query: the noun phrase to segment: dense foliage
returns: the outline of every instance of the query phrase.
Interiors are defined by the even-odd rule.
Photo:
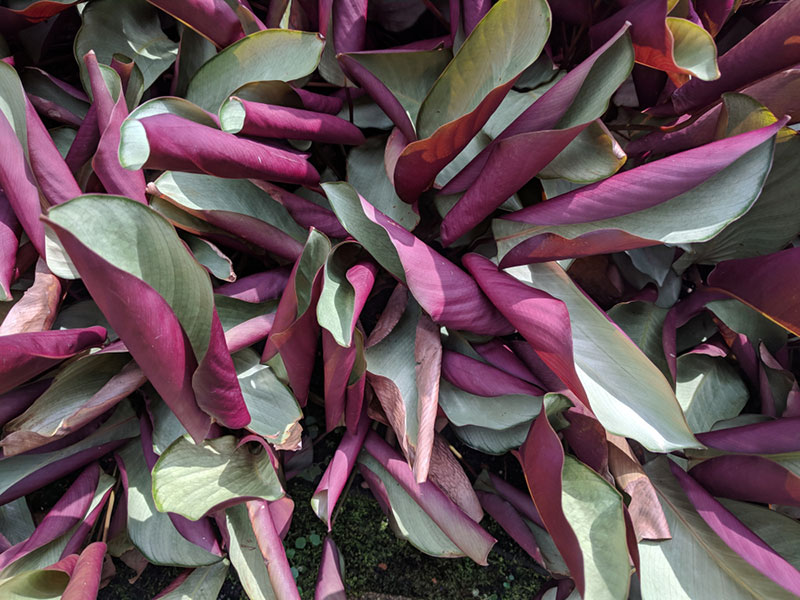
[[[0,0],[0,294],[0,599],[93,599],[112,574],[114,556],[139,573],[148,563],[187,569],[157,597],[215,600],[231,569],[251,599],[300,599],[291,557],[314,544],[317,599],[345,599],[339,515],[354,481],[370,490],[395,534],[426,554],[486,565],[501,527],[551,578],[541,598],[776,599],[800,596],[800,389],[797,382],[800,323],[800,185],[800,37],[800,0],[263,0]],[[314,481],[310,504],[329,535],[290,530],[295,503],[286,491],[298,475]],[[40,513],[30,499],[57,483],[58,496]]]

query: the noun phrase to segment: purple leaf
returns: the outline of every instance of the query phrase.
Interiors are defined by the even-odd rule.
[[[800,439],[797,432],[800,427],[800,418],[794,417],[716,430],[698,434],[696,438],[708,447],[734,453],[757,454],[776,454],[800,451]]]
[[[97,124],[100,134],[98,146],[92,162],[92,167],[108,193],[129,197],[145,204],[145,179],[142,170],[126,170],[119,164],[118,151],[120,140],[120,128],[128,113],[121,82],[114,74],[111,68],[99,65],[95,52],[91,51],[83,57],[89,75],[94,102],[96,106]],[[111,86],[117,89],[111,89],[103,76],[101,69],[105,69],[110,76]],[[80,195],[79,191],[75,196]]]
[[[8,421],[21,414],[47,389],[52,382],[52,379],[41,379],[0,395],[0,427],[4,426]]]
[[[445,350],[442,357],[442,377],[454,385],[472,394],[486,397],[499,396],[510,394],[525,394],[533,396],[543,396],[543,391],[537,387],[497,368],[459,353]]]
[[[792,506],[800,506],[800,477],[784,466],[765,457],[750,455],[726,455],[705,460],[690,470],[690,475],[714,496],[767,504],[782,504]]]
[[[75,526],[82,522],[89,508],[96,490],[100,474],[100,467],[95,463],[85,469],[45,516],[28,539],[15,545],[0,555],[0,570],[17,560],[63,535]]]
[[[370,430],[363,445],[367,451],[437,525],[462,552],[480,564],[485,565],[488,553],[496,541],[468,516],[446,495],[433,483],[429,481],[419,483],[415,481],[413,473],[407,462],[374,432]],[[368,465],[361,464],[369,471]]]
[[[783,123],[779,122],[759,129],[727,138],[637,167],[513,213],[502,219],[532,225],[499,239],[505,246],[511,246],[519,240],[518,244],[505,254],[501,263],[502,267],[524,264],[568,256],[584,256],[649,245],[654,243],[615,227],[613,223],[599,223],[597,227],[572,239],[549,233],[537,233],[536,227],[588,223],[620,217],[657,206],[696,188],[774,136]]]
[[[800,572],[740,521],[679,466],[670,460],[669,466],[673,474],[702,518],[721,539],[747,562],[764,575],[795,595],[800,595]]]
[[[66,359],[79,353],[87,348],[101,345],[106,337],[106,330],[101,327],[89,327],[91,328],[15,334],[0,336],[0,354],[2,361],[0,368],[0,393],[4,393]]]
[[[4,193],[0,189],[0,295],[3,301],[7,301],[12,297],[10,288],[15,268],[19,240],[20,226],[12,207]]]
[[[481,292],[474,280],[455,265],[418,238],[386,216],[361,197],[347,183],[322,184],[333,207],[344,226],[382,266],[408,287],[415,299],[434,321],[451,328],[493,335],[510,333],[512,328]]]
[[[87,546],[79,556],[71,575],[69,583],[61,596],[61,600],[92,600],[96,598],[98,593],[106,547],[105,542],[95,542]]]
[[[528,342],[536,353],[559,378],[587,405],[586,393],[575,369],[572,347],[572,338],[569,314],[564,303],[543,291],[530,287],[501,271],[489,260],[476,254],[468,254],[462,260],[481,287],[497,307],[522,335]]]
[[[295,263],[277,309],[274,322],[262,355],[262,362],[266,362],[279,354],[286,369],[292,390],[301,406],[305,406],[308,396],[309,386],[313,368],[319,330],[315,308],[321,292],[322,284],[321,270],[330,250],[330,243],[326,237],[312,228],[302,254]]]
[[[315,600],[347,600],[343,576],[343,560],[332,538],[329,534],[323,542],[322,553],[315,592]]]
[[[249,178],[299,184],[316,185],[319,181],[319,175],[312,165],[307,162],[302,154],[236,136],[173,114],[162,113],[135,119],[127,119],[122,127],[122,141],[120,145],[120,162],[126,169],[137,170],[141,168],[202,173],[227,178]]]
[[[482,506],[486,511],[517,543],[527,553],[540,565],[545,566],[545,562],[535,538],[523,519],[511,504],[497,495],[490,492],[476,491]]]
[[[585,588],[583,556],[579,542],[562,509],[562,471],[564,463],[564,450],[558,437],[549,422],[544,408],[532,425],[528,437],[517,454],[525,476],[531,496],[541,519],[565,562],[578,590],[582,592]]]
[[[278,298],[287,285],[291,271],[286,266],[275,269],[243,277],[232,283],[224,284],[215,289],[215,293],[247,302],[256,303]]]
[[[219,48],[224,48],[245,36],[239,17],[226,0],[147,0],[153,5],[173,16],[182,23],[190,27],[211,41]]]
[[[338,446],[321,479],[311,499],[311,505],[317,515],[328,527],[329,532],[333,524],[331,518],[337,501],[349,478],[370,427],[371,421],[363,412],[355,433],[346,432]]]
[[[800,334],[800,305],[796,300],[799,292],[797,280],[789,275],[796,272],[800,254],[800,247],[788,249],[765,256],[725,261],[718,264],[708,278],[708,283],[717,291],[721,291],[745,303],[796,335]]]
[[[366,140],[358,128],[349,122],[332,115],[289,107],[254,102],[233,96],[220,108],[220,120],[223,131],[249,136],[282,139],[286,138],[338,144],[359,145]]]
[[[270,581],[277,600],[300,600],[300,596],[296,585],[280,538],[277,531],[267,502],[262,500],[253,500],[246,503],[248,513],[259,548],[266,563]]]

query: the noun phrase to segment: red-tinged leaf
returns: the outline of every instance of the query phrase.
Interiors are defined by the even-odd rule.
[[[719,264],[709,276],[708,282],[710,286],[742,301],[796,335],[800,334],[800,303],[796,302],[800,291],[797,281],[791,274],[796,272],[800,254],[800,248],[792,248],[769,255],[750,258],[725,261]]]
[[[436,176],[469,142],[498,107],[518,77],[539,55],[550,32],[551,11],[545,2],[517,2],[513,0],[500,0],[478,24],[461,46],[458,52],[433,85],[420,108],[416,123],[416,134],[420,139],[409,144],[398,159],[394,173],[394,181],[399,197],[408,202],[413,202],[433,184]],[[476,71],[475,64],[480,62],[489,64]]]
[[[371,421],[363,411],[355,432],[346,431],[325,471],[311,499],[312,508],[317,515],[327,526],[329,532],[333,525],[331,518],[337,501],[349,478],[370,427]]]
[[[61,600],[92,600],[97,597],[99,588],[106,546],[105,542],[95,542],[87,546],[79,556],[71,575],[69,583],[61,596]]]
[[[496,222],[495,234],[503,256],[501,266],[510,266],[550,260],[567,256],[584,256],[663,243],[702,241],[720,231],[756,201],[771,164],[773,145],[771,139],[784,123],[779,122],[756,130],[727,138],[625,171],[609,178],[513,213]],[[710,220],[680,221],[685,212],[680,204],[666,205],[671,201],[693,202],[712,186],[717,190],[724,184],[726,201]],[[746,181],[735,183],[725,168],[749,173]],[[660,207],[663,212],[648,219],[641,211]]]
[[[513,506],[522,516],[543,528],[545,527],[543,522],[531,498],[530,493],[524,492],[513,486],[493,473],[489,473],[489,479],[493,487],[502,498]]]
[[[141,168],[201,173],[227,178],[251,178],[290,183],[316,185],[319,181],[319,175],[312,165],[307,162],[302,154],[242,138],[173,114],[162,113],[139,118],[129,118],[122,124],[119,156],[120,162],[126,169],[137,170]]]
[[[4,193],[0,190],[0,301],[9,301],[12,296],[10,288],[14,273],[19,241],[20,226],[12,207]]]
[[[716,49],[712,36],[700,26],[688,20],[668,16],[669,9],[668,2],[661,0],[639,0],[629,3],[622,9],[603,21],[593,26],[591,30],[591,38],[596,43],[606,40],[627,21],[631,23],[631,34],[636,54],[636,62],[667,73],[677,86],[684,82],[691,76],[700,80],[710,80],[719,78],[719,72],[716,61]]]
[[[255,137],[308,140],[318,142],[352,145],[361,145],[366,139],[356,126],[336,116],[283,106],[253,102],[233,96],[220,108],[220,121],[222,129],[226,132]]]
[[[0,336],[21,333],[28,333],[49,330],[56,317],[56,312],[61,299],[61,287],[60,280],[50,272],[42,258],[37,261],[33,285],[26,290],[21,299],[16,302],[0,325]]]
[[[731,14],[734,8],[735,0],[695,0],[693,4],[695,9],[705,28],[712,36],[716,37],[724,24]]]
[[[266,563],[270,581],[277,600],[300,600],[300,598],[282,542],[279,536],[266,501],[250,501],[246,503],[248,513],[259,548]]]
[[[322,284],[321,270],[330,250],[330,242],[326,237],[312,228],[302,253],[295,263],[277,309],[274,322],[262,356],[262,363],[280,355],[287,372],[292,390],[301,406],[305,406],[313,368],[319,330],[315,308],[321,292]]]
[[[441,374],[442,348],[439,328],[426,314],[421,314],[416,329],[414,354],[418,400],[417,411],[418,430],[413,469],[417,482],[426,481],[431,464],[434,447],[435,422],[438,409],[439,382]]]
[[[131,200],[112,196],[84,196],[49,211],[48,224],[56,233],[97,304],[151,382],[195,439],[202,440],[210,427],[210,415],[226,426],[240,428],[250,420],[225,342],[221,325],[217,316],[208,274],[190,255],[172,227],[152,210]],[[120,249],[126,245],[120,241],[132,237],[128,243],[149,249],[131,256]],[[173,273],[166,281],[161,275],[165,272]]]
[[[562,433],[573,454],[582,462],[593,469],[602,477],[609,481],[613,481],[609,469],[609,457],[606,440],[606,431],[596,418],[586,408],[579,405],[575,407],[571,407],[562,413],[569,425]]]
[[[323,542],[322,553],[315,592],[315,600],[347,600],[343,574],[343,561],[338,549],[335,544],[332,537],[328,535]]]
[[[577,537],[565,515],[562,506],[562,471],[564,463],[564,451],[558,436],[549,422],[544,409],[534,421],[527,438],[517,454],[537,511],[545,527],[552,537],[555,544],[566,564],[578,590],[582,593],[585,588],[583,554]]]
[[[101,345],[106,337],[106,330],[100,326],[80,329],[34,332],[0,336],[0,355],[2,359],[0,366],[0,393],[6,392],[64,360],[88,348]]]
[[[690,475],[714,496],[767,504],[781,504],[800,507],[800,477],[788,468],[766,457],[750,455],[726,455],[705,460],[690,470]]]
[[[332,335],[327,329],[322,329],[322,343],[324,370],[324,390],[326,425],[326,430],[330,431],[341,425],[344,417],[347,392],[352,370],[356,363],[358,352],[363,353],[363,347],[358,349],[355,339],[351,346],[342,346],[338,344]]]
[[[517,543],[526,553],[544,568],[545,563],[535,537],[521,516],[511,504],[496,494],[477,490],[477,495],[484,509]]]
[[[0,555],[0,570],[17,560],[63,535],[84,519],[92,501],[99,480],[100,468],[96,463],[85,469],[41,521],[29,538],[11,547]]]
[[[670,539],[671,535],[667,521],[658,499],[656,490],[633,453],[625,438],[608,434],[608,448],[609,468],[619,488],[627,494],[631,499],[628,510],[637,541],[645,539],[652,540]]]
[[[441,370],[443,378],[454,385],[472,394],[488,397],[510,394],[525,394],[533,396],[542,396],[544,392],[534,385],[489,364],[484,363],[459,353],[445,350],[443,354]]]
[[[481,292],[475,281],[455,265],[422,241],[387,217],[358,195],[348,183],[323,183],[324,189],[338,217],[350,234],[358,240],[377,262],[408,287],[415,299],[434,321],[450,328],[489,334],[508,334],[513,329]]]
[[[654,154],[669,154],[682,151],[712,142],[718,135],[721,126],[725,126],[724,120],[726,115],[724,104],[725,93],[723,99],[716,103],[694,121],[688,124],[680,123],[674,127],[656,131],[640,138],[635,139],[625,146],[625,150],[629,155]],[[741,89],[739,93],[749,96],[765,107],[775,116],[790,115],[789,124],[795,123],[800,116],[797,106],[797,95],[795,91],[800,89],[800,68],[790,68],[773,74]]]
[[[606,110],[611,96],[627,77],[633,64],[633,52],[625,24],[616,34],[579,65],[560,80],[516,119],[443,188],[442,192],[446,194],[467,190],[445,217],[442,224],[442,239],[445,244],[452,243],[489,215],[549,163],[594,120],[600,117]],[[587,98],[587,90],[591,90],[592,96]]]
[[[575,369],[573,355],[570,316],[564,303],[543,291],[532,288],[501,271],[489,260],[477,254],[468,254],[462,259],[465,265],[481,287],[497,307],[522,335],[537,354],[547,365],[584,403],[588,403],[584,389]]]
[[[416,483],[411,469],[403,458],[398,454],[374,432],[370,431],[366,438],[364,446],[369,455],[377,464],[416,504],[441,530],[461,552],[481,564],[485,565],[488,553],[496,541],[468,516],[445,494],[432,482]],[[362,457],[361,466],[368,471],[372,470],[371,464]],[[383,501],[388,506],[392,505],[388,495]],[[372,473],[379,477],[378,473]]]
[[[788,68],[800,61],[800,44],[796,43],[796,38],[800,16],[800,5],[796,2],[787,2],[782,8],[761,24],[746,37],[732,48],[723,54],[719,61],[720,78],[712,82],[693,80],[683,86],[671,96],[672,110],[679,115],[714,102],[723,92],[737,90],[748,84],[777,71]]]
[[[79,1],[61,0],[29,0],[28,2],[18,3],[16,8],[0,7],[0,33],[5,34],[14,33],[19,30],[47,19],[63,11],[67,10]]]
[[[800,596],[800,572],[740,521],[680,467],[670,460],[669,465],[672,473],[677,479],[687,496],[703,519],[720,538],[747,562],[768,578],[794,594]]]
[[[83,57],[90,79],[93,98],[96,105],[97,124],[100,134],[97,150],[92,161],[93,170],[109,194],[125,196],[146,204],[145,191],[145,179],[142,171],[125,169],[119,164],[118,151],[121,136],[120,127],[128,115],[128,111],[121,81],[112,68],[100,65],[94,52],[90,51]]]
[[[224,0],[147,0],[153,5],[171,15],[181,22],[199,33],[211,41],[219,48],[223,48],[242,38],[245,34],[238,16],[229,3]]]

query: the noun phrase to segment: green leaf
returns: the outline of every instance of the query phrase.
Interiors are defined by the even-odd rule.
[[[109,419],[99,428],[80,441],[68,447],[38,454],[25,454],[9,457],[3,460],[3,476],[0,480],[0,494],[4,493],[14,485],[35,472],[53,463],[76,455],[81,452],[96,448],[115,441],[131,438],[139,434],[139,426],[138,421],[128,401],[123,401],[117,408]]]
[[[127,531],[131,541],[148,560],[154,564],[190,567],[209,565],[219,562],[221,558],[188,541],[177,531],[168,515],[157,510],[153,500],[151,475],[142,452],[141,441],[137,439],[127,445],[118,453],[125,466],[128,480],[127,501]]]
[[[37,570],[22,573],[0,582],[0,596],[6,600],[59,600],[71,578],[64,571],[51,570]]]
[[[715,422],[737,416],[742,411],[749,397],[748,389],[736,371],[724,358],[695,354],[686,354],[677,358],[676,395],[692,431],[698,433],[709,431]]]
[[[216,506],[232,500],[260,498],[266,500],[275,500],[283,496],[283,490],[268,453],[261,448],[256,452],[245,444],[237,448],[237,437],[226,436],[212,440],[206,440],[201,444],[195,444],[185,436],[175,441],[161,456],[153,468],[153,497],[157,511],[177,513],[191,520],[198,520]]]
[[[420,139],[429,137],[441,126],[472,112],[492,90],[505,84],[521,73],[538,58],[550,32],[551,24],[550,10],[545,0],[499,0],[475,28],[434,84],[421,106],[417,119],[417,129]]]
[[[189,234],[185,234],[185,239],[194,257],[200,264],[204,266],[209,273],[218,279],[225,281],[232,282],[236,280],[236,277],[231,260],[214,244],[200,237]]]
[[[781,326],[766,318],[759,312],[736,299],[711,301],[705,306],[728,327],[738,333],[746,335],[755,348],[763,341],[770,352],[775,352],[784,346],[787,340],[787,332]]]
[[[591,469],[571,456],[566,454],[562,472],[562,508],[565,516],[576,536],[583,558],[585,587],[583,598],[627,599],[631,570],[628,556],[622,497],[618,491]]]
[[[385,139],[380,138],[371,138],[365,143],[351,150],[347,159],[347,180],[356,190],[374,206],[406,229],[412,231],[419,222],[420,217],[410,204],[402,201],[395,192],[394,187],[387,174],[384,161]]]
[[[746,213],[756,201],[769,171],[772,160],[774,141],[770,139],[749,151],[730,165],[691,190],[648,208],[617,217],[587,222],[562,225],[534,225],[497,218],[493,223],[493,229],[501,258],[513,248],[525,240],[534,236],[550,233],[571,240],[589,233],[606,230],[619,230],[640,238],[664,244],[679,245],[709,240],[719,233],[728,225]],[[703,206],[703,211],[696,210],[697,206]]]
[[[713,38],[702,26],[685,19],[673,17],[667,17],[666,24],[674,39],[673,54],[673,60],[678,67],[687,71],[693,76],[706,81],[714,80],[721,76],[717,64],[717,48]]]
[[[264,301],[259,303],[253,303],[226,296],[215,294],[214,299],[220,321],[225,332],[237,325],[254,318],[267,315],[276,311],[278,303],[277,299]]]
[[[225,581],[230,563],[226,560],[222,560],[213,565],[197,568],[176,588],[164,596],[160,596],[160,600],[216,600]]]
[[[265,191],[249,181],[242,179],[225,179],[208,175],[167,171],[155,181],[156,188],[167,200],[194,215],[203,218],[204,213],[233,213],[247,216],[276,228],[302,243],[307,239],[307,232],[289,214],[286,208]]]
[[[50,387],[23,413],[4,426],[6,435],[2,441],[6,456],[26,451],[41,446],[64,436],[89,421],[93,417],[80,417],[78,413],[82,411],[92,414],[91,407],[93,397],[132,360],[127,352],[90,355],[70,363],[59,371]],[[120,389],[123,393],[129,392],[128,387]],[[110,395],[104,395],[100,400],[107,400]],[[105,412],[106,408],[94,416]]]
[[[532,421],[532,419],[506,429],[496,430],[473,425],[459,426],[451,425],[453,431],[460,440],[472,448],[484,453],[494,455],[500,455],[520,447],[527,437]]]
[[[454,386],[445,380],[441,380],[439,391],[439,404],[452,425],[462,427],[471,425],[483,428],[502,431],[529,422],[539,414],[542,406],[542,398],[521,394],[512,394],[494,397],[484,397],[471,394]]]
[[[722,498],[717,499],[743,523],[797,569],[800,570],[800,523],[796,520],[764,506]]]
[[[547,179],[563,179],[574,182],[583,183],[589,183],[610,177],[620,169],[626,161],[627,156],[606,126],[599,119],[591,123],[579,134],[539,173],[539,177]],[[581,89],[585,89],[585,84]]]
[[[48,567],[58,561],[72,538],[82,525],[78,523],[60,536],[13,562],[4,569],[0,575],[0,579],[14,576],[18,574]],[[84,515],[84,519],[99,507],[109,491],[116,483],[115,479],[101,471],[96,488],[89,506]],[[5,600],[5,596],[1,596]]]
[[[701,447],[690,430],[669,382],[633,342],[618,329],[597,306],[578,289],[568,275],[556,263],[540,263],[506,270],[516,278],[563,301],[568,309],[570,318],[575,366],[592,408],[603,426],[611,433],[635,439],[651,451],[663,452],[690,447]]]
[[[355,264],[361,254],[365,254],[360,245],[348,242],[337,245],[331,252],[325,261],[323,287],[316,308],[318,323],[331,334],[338,345],[344,347],[350,347],[353,342],[352,328],[355,309],[355,290],[347,277],[347,270]]]
[[[139,0],[95,0],[86,5],[82,13],[82,25],[75,38],[74,47],[75,58],[80,68],[85,89],[90,89],[83,59],[84,55],[91,50],[95,51],[99,62],[109,65],[114,54],[120,54],[134,61],[143,76],[143,89],[148,89],[162,73],[172,65],[178,55],[178,45],[169,39],[161,29],[158,11],[148,4]]]
[[[236,570],[239,580],[248,596],[252,600],[274,600],[275,598],[264,558],[260,550],[248,513],[247,507],[243,504],[231,507],[225,510],[225,521],[230,540],[228,553],[230,560]]]
[[[392,94],[405,110],[411,124],[415,124],[422,104],[437,79],[453,57],[451,49],[443,48],[442,49],[411,52],[368,52],[347,54],[348,58],[358,63],[374,75]]]
[[[142,204],[123,197],[103,195],[83,195],[50,210],[49,219],[66,229],[88,248],[116,267],[140,279],[155,289],[170,305],[187,335],[199,363],[205,355],[209,345],[213,307],[213,297],[209,277],[205,270],[188,252],[173,228],[162,216]]]
[[[695,600],[699,598],[722,598],[733,600],[786,599],[795,597],[760,573],[723,542],[706,523],[683,492],[681,486],[669,471],[668,459],[662,457],[646,464],[645,469],[658,494],[672,536],[672,540],[639,542],[641,569],[641,595],[644,600],[654,600],[666,598],[678,600]]]
[[[0,531],[2,531],[5,538],[13,545],[25,540],[33,533],[35,526],[31,514],[24,497],[18,499],[0,506]]]
[[[730,224],[721,232],[710,240],[688,246],[687,251],[675,265],[687,265],[692,263],[713,264],[726,260],[764,255],[781,250],[800,233],[800,211],[796,210],[796,196],[795,191],[797,174],[800,169],[800,134],[794,133],[786,137],[778,135],[772,167],[760,194],[750,210],[739,219]]]
[[[443,557],[457,557],[465,555],[423,509],[414,501],[397,481],[382,467],[380,463],[367,452],[362,452],[358,462],[379,478],[389,498],[390,508],[388,516],[391,528],[399,538],[409,541],[412,545],[421,551],[432,556]]]
[[[269,366],[260,364],[260,356],[250,349],[243,349],[232,356],[245,402],[252,419],[247,428],[273,444],[278,445],[284,444],[292,435],[298,438],[302,429],[298,421],[304,416],[296,399],[289,389],[280,382]]]
[[[669,309],[659,307],[652,303],[641,301],[633,301],[616,305],[608,311],[608,315],[614,323],[622,329],[643,352],[647,357],[664,375],[668,380],[672,378],[663,348],[662,330]]]
[[[319,63],[324,44],[318,33],[273,29],[269,29],[251,34],[231,45],[205,63],[197,72],[189,83],[186,94],[186,99],[215,114],[232,92],[246,83],[269,80],[290,81],[302,78],[314,71]]]

